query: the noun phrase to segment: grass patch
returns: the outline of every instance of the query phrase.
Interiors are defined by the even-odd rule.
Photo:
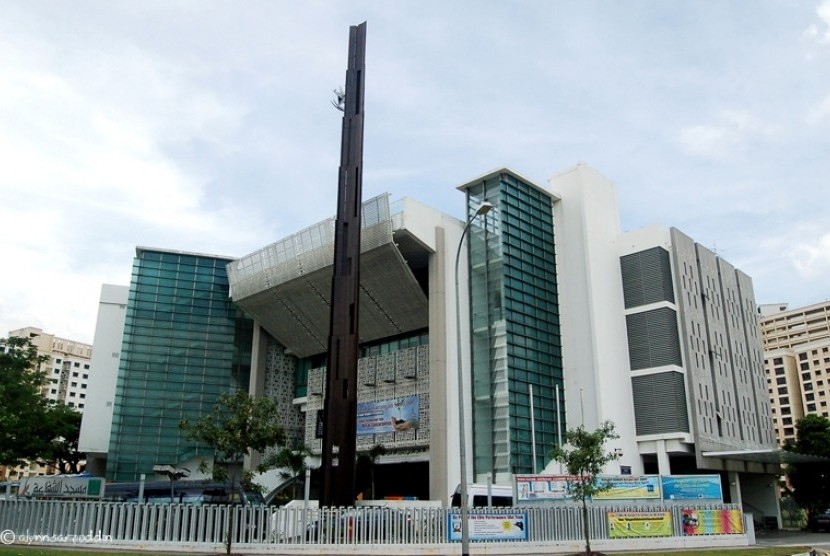
[[[148,556],[166,554],[173,554],[169,553],[147,551],[141,551],[125,550],[121,551],[103,550],[81,550],[70,545],[63,548],[59,548],[19,545],[11,545],[9,546],[0,546],[0,556],[66,556],[70,555],[77,556],[123,556],[126,554],[143,554]]]
[[[723,548],[669,551],[665,553],[674,556],[698,556],[702,555],[709,556],[789,556],[800,553],[805,553],[810,551],[810,547],[806,546],[777,546],[773,547],[757,547]],[[610,553],[628,556],[654,556],[656,551],[650,552],[616,552]]]
[[[80,550],[75,547],[69,546],[62,548],[49,548],[19,545],[11,545],[9,546],[0,546],[0,556],[66,556],[70,554],[77,556],[123,556],[127,554],[139,554],[150,555],[173,554],[160,552],[127,550],[121,551],[87,550]],[[809,552],[810,548],[806,546],[799,546],[791,547],[777,546],[773,547],[700,549],[691,551],[670,551],[664,552],[672,556],[788,556],[795,554]],[[622,556],[655,556],[658,552],[652,551],[650,552],[609,552],[609,554],[616,554]]]

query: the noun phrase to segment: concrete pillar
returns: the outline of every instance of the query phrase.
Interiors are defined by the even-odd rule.
[[[657,441],[657,449],[658,471],[659,475],[671,475],[670,459],[666,447],[665,440],[661,439]]]

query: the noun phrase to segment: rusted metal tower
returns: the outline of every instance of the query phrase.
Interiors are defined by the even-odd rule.
[[[350,28],[348,64],[346,75],[345,99],[340,92],[335,105],[343,111],[342,131],[334,253],[334,264],[331,294],[331,312],[324,419],[322,465],[323,476],[320,506],[353,506],[355,497],[356,415],[357,401],[357,365],[359,353],[359,331],[360,239],[361,233],[364,78],[366,22]]]

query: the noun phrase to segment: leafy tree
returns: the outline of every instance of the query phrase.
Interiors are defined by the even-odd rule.
[[[607,421],[594,431],[588,431],[581,425],[575,429],[568,430],[566,434],[566,442],[565,446],[555,445],[551,454],[553,459],[564,464],[572,478],[568,485],[568,493],[571,499],[582,504],[583,531],[587,555],[591,553],[587,500],[594,495],[607,490],[611,487],[610,483],[605,483],[598,480],[598,476],[606,465],[620,456],[614,453],[606,452],[604,446],[608,440],[619,438],[615,431],[613,422]]]
[[[808,512],[808,523],[811,523],[814,516],[827,510],[830,506],[830,462],[826,461],[805,462],[791,463],[786,466],[786,472],[791,489],[791,494],[797,503]],[[794,453],[830,458],[830,419],[816,415],[808,415],[796,421],[796,440],[785,443],[785,449]]]
[[[297,488],[307,468],[306,461],[306,457],[312,454],[311,450],[304,445],[299,447],[293,448],[285,447],[265,458],[258,468],[258,470],[263,471],[274,468],[282,469],[280,476],[285,479],[290,479],[290,484],[292,491],[292,499],[297,499]]]
[[[358,456],[358,462],[364,462],[368,465],[370,474],[371,496],[372,499],[376,499],[375,482],[375,475],[374,475],[376,463],[378,458],[386,454],[389,451],[381,444],[375,444],[372,448]]]
[[[63,403],[54,403],[48,407],[44,423],[44,438],[51,439],[48,450],[41,456],[44,461],[51,464],[62,473],[81,473],[83,466],[84,454],[78,451],[78,444],[82,417],[81,413]]]
[[[48,401],[40,391],[48,383],[45,373],[39,370],[39,365],[49,359],[45,356],[39,356],[36,348],[28,338],[12,337],[0,340],[0,465],[15,466],[28,459],[33,460],[45,455],[49,449],[51,436],[44,437],[42,427],[48,408]]]
[[[211,414],[206,415],[194,422],[186,418],[179,423],[179,427],[184,433],[186,438],[206,444],[215,450],[212,472],[215,480],[229,481],[235,486],[236,478],[232,472],[231,468],[253,452],[264,452],[267,448],[285,443],[286,437],[284,429],[280,423],[276,404],[268,398],[253,399],[247,392],[240,390],[230,394],[222,394],[217,401]],[[226,550],[231,553],[233,523],[229,523],[229,529],[226,536]],[[249,476],[240,477],[244,485]],[[204,463],[199,470],[206,470]],[[224,461],[226,467],[217,464]]]

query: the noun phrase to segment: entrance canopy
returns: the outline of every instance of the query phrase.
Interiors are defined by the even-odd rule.
[[[701,453],[703,457],[719,458],[761,463],[776,464],[803,463],[816,462],[814,463],[830,462],[828,458],[792,452],[781,449],[762,449],[758,450],[742,450],[728,451],[706,452]]]

